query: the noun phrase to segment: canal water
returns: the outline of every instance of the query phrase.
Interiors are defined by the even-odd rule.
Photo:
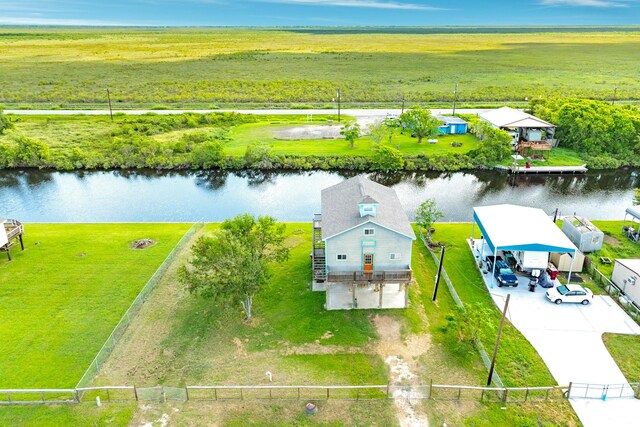
[[[354,175],[346,172],[258,172],[182,171],[178,172],[130,171],[52,172],[32,170],[0,170],[0,217],[13,218],[26,222],[166,222],[220,221],[244,212],[271,215],[282,221],[310,221],[312,214],[320,210],[320,190]],[[495,171],[440,173],[411,173],[367,174],[373,180],[392,187],[397,191],[404,209],[412,220],[416,207],[426,198],[435,198],[444,216],[443,221],[471,221],[473,206],[509,203],[538,207],[552,213],[557,207],[562,214],[577,213],[592,219],[623,219],[625,208],[634,204],[635,190],[640,184],[639,172],[628,170],[617,170],[575,175],[545,176],[541,175],[511,176]]]

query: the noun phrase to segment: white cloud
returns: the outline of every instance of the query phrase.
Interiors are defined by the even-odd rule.
[[[407,3],[394,1],[374,0],[255,0],[258,1],[268,3],[281,3],[299,5],[322,6],[354,7],[359,8],[391,9],[402,10],[446,10],[442,8],[413,3]]]
[[[548,6],[562,6],[585,7],[598,7],[602,8],[623,7],[629,7],[628,2],[623,1],[607,0],[540,0],[540,4]]]

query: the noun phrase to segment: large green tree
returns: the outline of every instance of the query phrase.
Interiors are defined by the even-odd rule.
[[[487,166],[492,166],[496,163],[501,161],[512,154],[512,149],[511,145],[512,137],[506,131],[495,128],[488,123],[484,122],[477,122],[474,127],[474,132],[479,139],[478,148],[469,153],[476,163]]]
[[[223,222],[218,232],[212,236],[203,236],[192,247],[192,256],[187,264],[180,269],[179,276],[182,283],[192,292],[217,301],[241,305],[248,319],[252,319],[252,310],[253,300],[258,291],[268,283],[270,278],[270,263],[287,260],[289,250],[284,244],[285,225],[277,223],[275,219],[269,216],[254,217],[246,213]]]
[[[535,100],[531,105],[532,113],[557,125],[556,137],[561,145],[572,149],[587,156],[599,157],[604,156],[613,156],[624,160],[636,158],[640,152],[640,109],[636,106],[613,104],[607,102],[581,99],[549,99],[545,100]]]
[[[439,126],[444,124],[431,114],[430,110],[419,107],[414,107],[400,115],[399,120],[402,128],[410,131],[412,135],[417,137],[419,143],[421,143],[423,138],[437,135]]]

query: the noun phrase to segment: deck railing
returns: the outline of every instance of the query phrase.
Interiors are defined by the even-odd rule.
[[[409,282],[412,278],[412,269],[406,269],[404,270],[383,270],[365,271],[361,270],[355,271],[328,271],[327,280],[329,282],[373,283],[394,282]]]

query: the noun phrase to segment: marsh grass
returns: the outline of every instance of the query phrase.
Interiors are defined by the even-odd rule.
[[[618,99],[639,99],[640,85],[636,78],[636,52],[640,50],[640,32],[636,26],[616,30],[529,29],[525,31],[487,28],[477,31],[417,31],[413,29],[331,29],[327,32],[308,29],[109,29],[45,29],[3,28],[0,32],[0,83],[3,88],[0,103],[11,105],[57,107],[87,104],[106,104],[105,87],[110,88],[115,106],[231,105],[247,103],[330,106],[337,86],[342,87],[344,103],[378,102],[398,105],[403,95],[410,102],[451,102],[454,83],[460,82],[459,101],[519,101],[550,96],[565,96],[611,99],[614,86],[618,86]]]

